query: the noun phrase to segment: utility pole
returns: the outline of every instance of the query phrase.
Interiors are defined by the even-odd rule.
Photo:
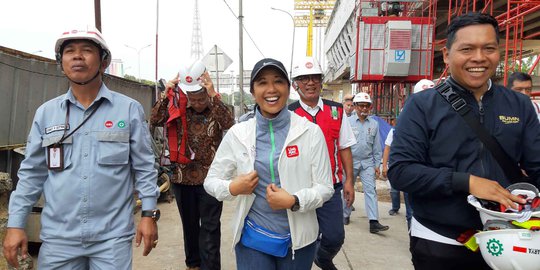
[[[291,56],[289,74],[290,72],[290,78],[292,81],[292,69],[294,52],[295,34],[295,27],[296,29],[294,17],[288,12],[282,9],[271,7],[272,10],[275,10],[280,11],[287,14],[291,19],[293,24],[292,39]]]
[[[159,98],[158,83],[158,40],[159,20],[159,0],[157,0],[156,7],[156,38],[155,42],[156,46],[155,51],[155,90],[154,88],[155,94],[155,100],[156,102]]]
[[[238,15],[239,23],[239,79],[240,101],[240,109],[239,111],[241,116],[244,112],[244,100],[243,85],[244,87],[243,80],[244,69],[243,66],[243,21],[242,4],[242,0],[239,0],[239,17]]]
[[[95,27],[101,32],[103,32],[101,28],[101,13],[100,4],[100,0],[94,0],[95,18]]]

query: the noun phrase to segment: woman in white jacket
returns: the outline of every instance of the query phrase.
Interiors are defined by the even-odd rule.
[[[333,192],[330,162],[323,134],[319,127],[303,118],[287,110],[286,106],[290,91],[290,82],[283,64],[276,60],[268,58],[258,62],[253,69],[251,76],[251,91],[258,106],[253,119],[235,125],[226,134],[218,149],[204,184],[205,190],[220,201],[238,199],[236,216],[233,222],[233,247],[236,253],[237,270],[247,269],[311,269],[315,254],[315,244],[318,234],[318,224],[315,209],[319,207],[332,196]]]

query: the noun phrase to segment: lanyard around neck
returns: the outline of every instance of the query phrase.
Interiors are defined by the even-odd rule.
[[[95,107],[88,116],[84,118],[82,122],[72,131],[68,134],[66,135],[69,122],[70,107],[69,100],[67,103],[65,126],[63,134],[61,138],[55,145],[58,145],[75,133],[78,129],[84,125],[88,120],[98,109],[102,103],[104,99],[101,99],[95,103]]]

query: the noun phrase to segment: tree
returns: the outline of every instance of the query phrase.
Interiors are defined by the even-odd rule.
[[[138,81],[138,79],[134,76],[127,74],[125,74],[124,77],[125,79],[133,81]]]
[[[125,74],[124,77],[125,79],[137,82],[148,85],[153,86],[155,86],[155,83],[156,82],[143,79],[140,80],[135,77],[135,76],[127,74]]]

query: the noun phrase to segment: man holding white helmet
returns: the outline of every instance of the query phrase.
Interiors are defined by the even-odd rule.
[[[67,93],[45,103],[37,109],[28,138],[25,158],[20,167],[18,184],[10,199],[8,228],[4,243],[4,255],[11,266],[18,267],[17,253],[27,257],[27,239],[24,229],[30,211],[43,192],[46,202],[41,215],[41,228],[40,237],[42,241],[38,263],[38,269],[132,269],[132,240],[135,233],[137,247],[144,240],[144,257],[158,244],[157,223],[159,211],[156,207],[159,191],[156,184],[157,175],[154,165],[154,156],[150,146],[151,139],[141,103],[108,89],[101,79],[111,60],[111,53],[100,32],[91,26],[81,30],[77,29],[64,32],[55,44],[56,59],[70,83]],[[142,202],[142,218],[136,230],[133,218],[133,198],[134,188]]]
[[[360,176],[364,192],[366,213],[369,220],[369,229],[370,233],[375,233],[388,230],[390,228],[379,223],[378,218],[378,206],[375,179],[379,174],[379,167],[381,163],[381,148],[378,122],[370,116],[371,106],[372,102],[369,94],[361,92],[356,94],[353,100],[353,105],[357,114],[352,115],[348,119],[353,130],[357,143],[351,147],[353,158],[353,162],[354,178]],[[348,223],[351,212],[350,208],[345,207],[343,215],[346,223]]]
[[[335,256],[339,251],[344,241],[345,235],[342,214],[342,206],[341,189],[347,206],[351,206],[354,201],[354,185],[352,165],[352,156],[350,147],[356,143],[350,126],[344,113],[342,104],[321,98],[320,95],[322,87],[322,70],[317,60],[311,57],[307,57],[294,66],[292,72],[293,86],[300,96],[300,100],[289,105],[289,109],[319,125],[325,137],[331,163],[334,188],[335,192],[331,199],[320,208],[316,209],[319,225],[319,229],[322,235],[319,243],[315,260],[315,264],[322,269],[336,269],[332,261]]]
[[[484,228],[478,211],[466,201],[469,194],[477,198],[496,202],[507,208],[516,208],[517,204],[525,204],[526,200],[515,195],[505,188],[514,182],[528,181],[538,187],[540,183],[540,126],[536,114],[527,97],[496,84],[491,81],[500,63],[499,22],[489,14],[468,13],[453,18],[447,29],[447,42],[441,53],[451,76],[435,88],[412,95],[407,100],[398,120],[391,148],[388,177],[394,187],[408,193],[413,212],[410,230],[410,251],[415,269],[490,269],[478,252],[473,252],[475,242],[469,235]],[[502,155],[506,155],[508,166],[501,166],[493,152],[497,144]],[[526,172],[530,179],[524,179],[518,166]],[[483,129],[483,140],[477,135]],[[491,138],[493,144],[482,142]]]
[[[222,203],[205,192],[203,184],[217,149],[222,140],[224,131],[230,128],[235,123],[232,114],[221,100],[220,96],[214,89],[212,82],[204,64],[200,61],[195,61],[192,65],[182,68],[177,77],[168,83],[164,98],[158,101],[154,106],[151,118],[151,124],[155,126],[166,124],[171,162],[175,165],[171,181],[182,222],[184,240],[185,262],[189,269],[220,269],[221,265],[220,260],[221,223]]]

